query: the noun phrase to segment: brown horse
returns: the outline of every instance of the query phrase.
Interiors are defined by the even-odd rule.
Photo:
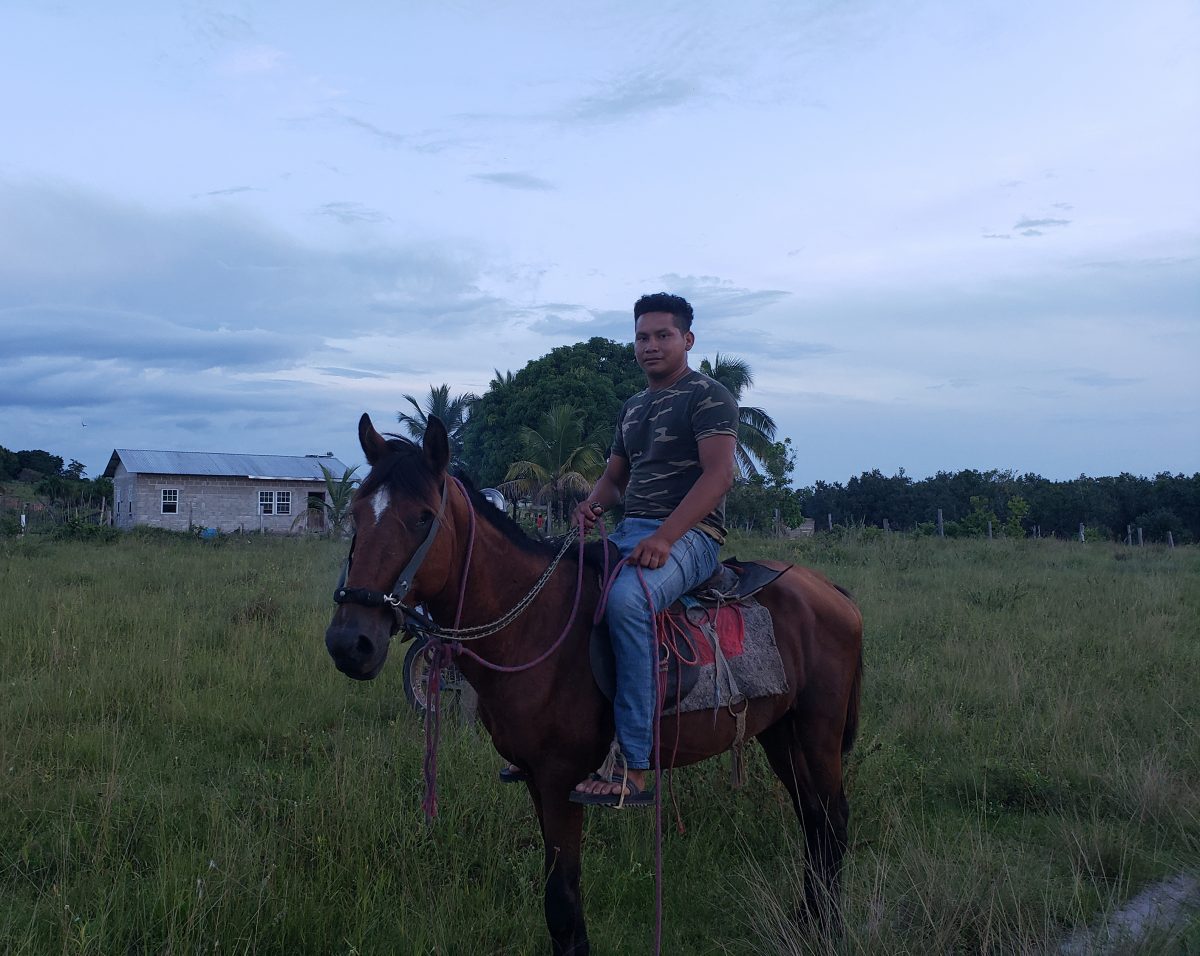
[[[477,494],[448,476],[449,448],[445,426],[431,417],[422,444],[381,437],[365,414],[359,424],[360,443],[371,469],[353,502],[356,536],[338,608],[326,633],[326,645],[339,670],[355,679],[372,679],[383,666],[400,617],[382,596],[403,597],[406,605],[422,603],[438,623],[460,618],[462,628],[503,619],[546,572],[558,549],[531,538]],[[847,844],[848,805],[843,788],[843,757],[855,739],[862,674],[862,618],[852,599],[817,572],[793,566],[758,596],[771,613],[790,691],[748,702],[745,735],[756,736],[790,796],[803,830],[806,848],[805,914],[818,916],[824,930],[839,930],[840,869]],[[592,614],[601,592],[600,574],[584,573],[578,613],[559,647],[537,666],[515,673],[497,673],[462,655],[457,663],[478,694],[480,716],[500,755],[530,773],[528,786],[544,837],[546,875],[544,908],[554,954],[580,956],[590,951],[579,891],[583,808],[567,800],[574,786],[603,761],[614,733],[612,708],[593,680],[588,654]],[[578,559],[567,556],[550,575],[538,597],[508,626],[470,646],[491,664],[516,666],[541,657],[563,631],[576,598]],[[712,710],[663,718],[664,765],[684,766],[726,751],[735,743],[735,719],[723,710],[715,722]]]

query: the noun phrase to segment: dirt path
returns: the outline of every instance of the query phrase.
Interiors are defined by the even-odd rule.
[[[1170,933],[1182,929],[1200,907],[1200,875],[1184,873],[1150,886],[1110,914],[1102,924],[1092,929],[1077,930],[1059,949],[1060,956],[1096,956],[1127,951],[1128,946],[1135,946],[1155,933]]]

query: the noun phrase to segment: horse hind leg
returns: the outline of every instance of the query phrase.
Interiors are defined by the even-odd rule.
[[[803,833],[806,851],[804,882],[804,909],[801,916],[806,924],[816,920],[818,926],[833,939],[842,932],[841,898],[841,870],[848,843],[849,807],[842,784],[842,726],[792,711],[758,736],[774,772],[789,793]]]

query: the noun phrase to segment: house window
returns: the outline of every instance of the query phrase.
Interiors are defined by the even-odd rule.
[[[161,512],[164,514],[176,514],[178,511],[178,495],[179,493],[177,489],[162,489],[162,497]]]
[[[262,515],[270,515],[274,513],[274,492],[268,491],[260,491],[258,496],[259,498],[259,513]]]
[[[280,491],[276,493],[276,513],[280,515],[289,515],[291,510],[291,491]]]

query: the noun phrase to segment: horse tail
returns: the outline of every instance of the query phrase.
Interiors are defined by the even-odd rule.
[[[854,744],[858,729],[860,712],[860,701],[864,670],[862,652],[860,648],[854,676],[852,681],[849,699],[847,707],[847,716],[842,738],[842,753],[846,754],[850,751]]]
[[[847,706],[847,715],[843,733],[842,748],[842,753],[846,754],[852,749],[858,730],[860,711],[860,702],[864,668],[861,642]],[[857,601],[849,590],[835,583],[834,588],[851,601],[857,611]],[[861,612],[858,616],[860,635],[861,633]]]

